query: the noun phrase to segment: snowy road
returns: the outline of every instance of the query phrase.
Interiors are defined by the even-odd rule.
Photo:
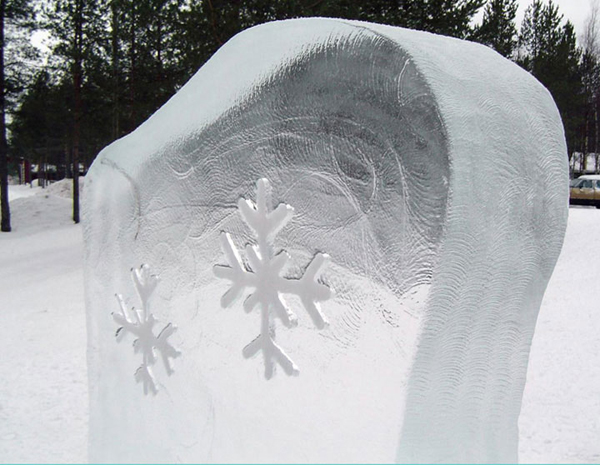
[[[86,342],[81,255],[81,228],[70,223],[70,201],[53,195],[30,195],[35,192],[21,186],[12,186],[11,195],[14,233],[0,235],[0,334],[3,350],[0,356],[0,462],[86,462],[87,400],[85,346]],[[520,457],[522,462],[571,463],[600,463],[600,270],[600,211],[592,208],[572,208],[564,248],[543,303],[533,344],[520,424]]]
[[[538,320],[532,347],[520,421],[520,462],[553,463],[600,463],[600,211],[592,207],[570,208],[568,227],[562,252],[544,298]]]
[[[86,340],[81,257],[81,228],[69,221],[70,200],[53,196],[36,195],[11,201],[13,233],[0,235],[0,337],[3,349],[0,359],[0,462],[87,462],[87,389],[85,348]],[[19,190],[18,194],[28,194]]]

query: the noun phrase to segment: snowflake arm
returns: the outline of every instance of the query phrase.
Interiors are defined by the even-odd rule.
[[[166,326],[165,326],[156,339],[156,343],[155,347],[159,352],[165,368],[168,375],[170,375],[174,372],[170,364],[169,358],[175,358],[179,356],[180,352],[175,349],[168,341],[167,339],[175,332],[177,328],[170,323]]]
[[[256,204],[250,200],[242,199],[238,200],[238,207],[242,218],[251,229],[256,233],[259,240],[259,246],[261,241],[270,241],[289,221],[293,217],[294,211],[293,207],[285,204],[279,204],[273,211],[269,212],[268,207],[271,203],[271,189],[269,181],[263,178],[257,182],[257,200]]]
[[[283,350],[280,346],[275,343],[272,337],[265,337],[262,333],[243,349],[243,356],[247,359],[252,357],[262,350],[265,364],[265,379],[271,379],[274,373],[275,365],[274,361],[279,364],[287,375],[297,376],[299,374],[299,370],[297,366]]]
[[[123,297],[119,294],[115,294],[120,307],[121,313],[113,313],[112,315],[115,322],[120,325],[116,332],[116,336],[119,343],[122,340],[128,332],[136,336],[139,336],[139,329],[141,324],[140,315],[134,307],[128,310],[124,302]],[[133,321],[130,317],[133,313],[137,321]]]
[[[306,269],[302,277],[297,280],[285,280],[284,287],[284,292],[297,295],[317,328],[322,329],[328,325],[328,321],[321,311],[319,303],[332,298],[332,292],[330,288],[322,283],[318,282],[318,278],[328,263],[330,259],[328,254],[317,253]]]
[[[132,269],[132,277],[137,292],[142,303],[142,313],[148,309],[149,298],[156,288],[159,280],[157,276],[151,274],[149,265],[144,264],[138,269]]]
[[[221,306],[224,308],[231,306],[247,287],[255,287],[255,278],[253,274],[246,271],[243,264],[240,256],[228,233],[221,233],[221,243],[227,259],[231,266],[214,265],[213,270],[214,274],[220,278],[232,281],[232,287],[221,297]]]
[[[149,367],[143,363],[136,371],[134,375],[136,382],[144,384],[143,385],[144,394],[146,395],[150,392],[155,396],[158,392],[155,382]]]

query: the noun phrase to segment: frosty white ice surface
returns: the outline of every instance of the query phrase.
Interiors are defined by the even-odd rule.
[[[517,458],[517,423],[531,339],[542,295],[561,247],[567,215],[567,158],[561,121],[549,93],[529,74],[489,49],[476,44],[405,29],[331,19],[311,19],[271,23],[248,30],[233,38],[165,105],[133,133],[101,152],[86,178],[85,221],[90,394],[90,460],[102,462],[274,462],[439,461],[514,462]],[[271,181],[273,204],[293,205],[296,213],[277,234],[272,256],[284,249],[291,258],[279,276],[299,280],[318,253],[332,257],[320,279],[337,293],[320,304],[330,326],[320,331],[309,318],[298,318],[298,327],[277,332],[277,342],[302,371],[296,378],[280,373],[267,380],[261,359],[245,360],[240,349],[256,337],[259,315],[219,304],[233,283],[214,275],[214,265],[231,265],[220,243],[226,231],[239,249],[259,238],[239,216],[238,200],[256,198],[255,183],[263,177]],[[183,354],[173,362],[175,374],[168,378],[161,363],[153,366],[158,395],[147,397],[131,378],[131,367],[139,366],[139,355],[114,342],[114,295],[130,288],[130,268],[150,262],[162,280],[153,295],[153,314],[161,321],[177,323],[178,331],[169,339]],[[306,316],[301,299],[285,294],[290,313]]]

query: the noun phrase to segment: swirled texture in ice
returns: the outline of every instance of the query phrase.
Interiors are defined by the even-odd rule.
[[[307,19],[272,23],[249,29],[230,40],[171,100],[132,134],[110,145],[98,156],[86,180],[85,227],[90,393],[90,461],[279,462],[516,461],[518,415],[530,343],[541,298],[559,252],[566,223],[566,151],[560,118],[549,93],[526,72],[483,46],[421,32],[332,19]],[[320,306],[330,325],[322,330],[308,318],[299,318],[296,327],[277,326],[276,339],[300,373],[294,378],[280,370],[265,377],[265,365],[258,359],[245,360],[241,349],[258,335],[260,314],[243,312],[241,304],[222,309],[221,300],[232,284],[214,274],[215,266],[229,265],[226,255],[258,240],[238,212],[239,199],[256,199],[256,182],[268,178],[274,203],[289,205],[295,212],[273,238],[273,253],[287,251],[285,279],[302,278],[315,257],[331,257],[318,281],[336,292]],[[152,366],[157,395],[145,395],[133,375],[140,362],[133,351],[116,342],[112,313],[120,311],[119,294],[127,308],[136,305],[130,272],[146,263],[161,277],[152,299],[152,317],[178,327],[169,340],[181,355],[172,361],[171,377],[158,363]],[[304,302],[292,295],[286,302],[291,312],[300,315]]]

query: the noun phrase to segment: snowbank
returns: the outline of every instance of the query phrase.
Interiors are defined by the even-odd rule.
[[[19,198],[28,197],[36,194],[42,191],[42,187],[34,186],[27,184],[22,184],[20,185],[10,185],[9,190],[9,203]]]
[[[73,179],[63,179],[62,180],[49,184],[44,191],[48,194],[64,198],[73,198]],[[79,178],[79,188],[80,196],[83,197],[85,177],[81,176]]]

